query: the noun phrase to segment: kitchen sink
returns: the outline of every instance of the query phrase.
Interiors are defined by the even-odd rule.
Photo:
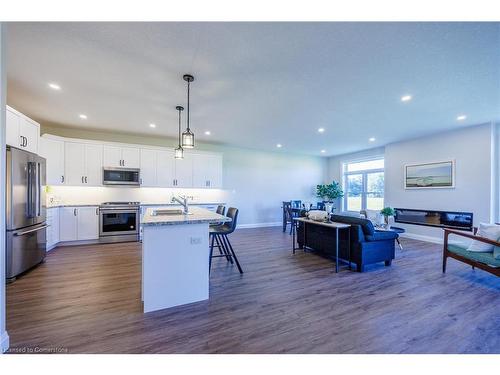
[[[185,215],[182,209],[156,209],[158,210],[154,210],[153,209],[152,216],[164,216],[181,215]],[[190,212],[186,213],[189,215],[192,213]]]

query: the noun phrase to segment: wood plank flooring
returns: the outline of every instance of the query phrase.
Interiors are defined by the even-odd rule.
[[[404,251],[397,250],[397,257],[390,268],[382,264],[368,267],[365,273],[352,272],[343,267],[338,274],[334,274],[334,263],[315,254],[299,251],[293,256],[291,252],[291,237],[277,228],[237,230],[230,238],[245,271],[243,275],[221,258],[215,259],[211,277],[210,300],[147,314],[142,313],[140,294],[140,244],[135,243],[57,248],[49,253],[46,262],[7,287],[7,326],[13,351],[88,353],[500,353],[500,278],[449,259],[447,274],[441,274],[441,246],[403,238]]]

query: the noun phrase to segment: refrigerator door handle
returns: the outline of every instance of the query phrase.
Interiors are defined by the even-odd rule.
[[[32,218],[33,216],[33,172],[32,174],[33,169],[33,167],[32,169],[33,163],[28,161],[27,166],[27,204],[26,202],[27,210],[27,217]]]
[[[36,211],[36,216],[40,216],[41,214],[41,165],[40,163],[36,163],[36,207],[37,213]]]
[[[46,228],[50,226],[48,225],[44,225],[43,226],[33,229],[28,230],[26,231],[20,232],[16,232],[15,231],[14,236],[21,236],[38,231]]]

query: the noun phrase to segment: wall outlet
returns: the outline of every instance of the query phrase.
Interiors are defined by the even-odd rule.
[[[200,244],[201,244],[202,239],[199,237],[191,237],[190,240],[191,245]]]

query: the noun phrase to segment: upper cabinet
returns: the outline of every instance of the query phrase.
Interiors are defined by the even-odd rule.
[[[47,180],[49,185],[88,186],[102,186],[102,175],[103,167],[130,168],[140,168],[140,183],[142,187],[185,188],[222,188],[222,154],[201,151],[195,152],[185,152],[184,159],[174,159],[174,150],[165,148],[141,147],[137,145],[115,144],[85,140],[71,139],[48,135],[44,135],[40,140],[40,154],[47,159]]]
[[[39,141],[39,155],[46,159],[46,179],[48,185],[65,185],[65,168],[64,164],[65,156],[64,141],[56,139],[41,137]]]
[[[193,154],[193,187],[202,188],[222,188],[222,156],[218,154]]]
[[[157,156],[156,162],[157,180],[157,186],[162,187],[174,187],[174,171],[175,165],[174,152],[171,150],[158,150],[156,154]]]
[[[64,158],[65,170],[65,184],[73,186],[77,185],[92,186],[97,186],[102,185],[102,170],[103,164],[102,162],[103,146],[99,144],[82,143],[74,142],[65,142],[65,146],[64,150],[65,154]]]
[[[25,150],[34,153],[38,153],[38,143],[40,136],[40,125],[36,122],[27,117],[21,113],[8,106],[6,108],[6,143],[11,146]]]
[[[174,159],[174,176],[173,187],[193,187],[193,154],[187,153],[189,152],[184,152],[184,159]]]
[[[140,168],[140,149],[138,148],[113,146],[105,145],[104,148],[104,156],[103,158],[105,167],[111,167]]]

